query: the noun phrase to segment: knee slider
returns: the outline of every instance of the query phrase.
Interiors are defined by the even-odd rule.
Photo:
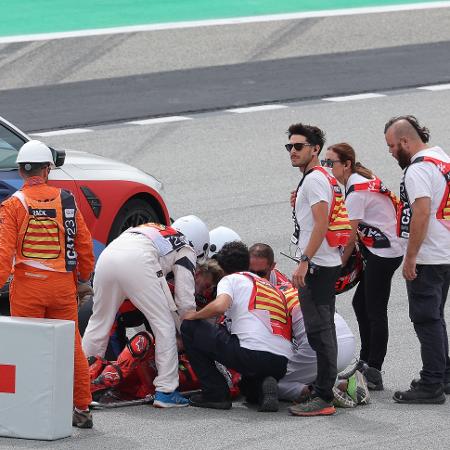
[[[144,357],[150,348],[154,344],[153,339],[151,335],[145,331],[141,331],[135,335],[128,341],[127,345],[128,349],[133,356],[140,359]]]

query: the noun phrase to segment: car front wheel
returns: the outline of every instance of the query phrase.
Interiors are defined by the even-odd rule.
[[[131,199],[120,209],[112,225],[108,238],[108,243],[109,243],[127,229],[139,225],[150,222],[160,222],[160,220],[153,208],[145,201],[141,199]]]

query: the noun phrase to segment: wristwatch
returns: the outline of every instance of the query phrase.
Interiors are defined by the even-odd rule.
[[[300,261],[303,261],[310,262],[310,258],[305,254],[302,254],[300,257]]]

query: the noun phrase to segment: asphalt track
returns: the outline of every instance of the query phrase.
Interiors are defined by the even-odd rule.
[[[332,53],[323,55],[185,70],[81,82],[4,91],[0,91],[0,104],[8,105],[8,119],[20,123],[25,130],[39,130],[53,128],[68,128],[129,120],[150,116],[161,116],[215,110],[256,104],[302,100],[366,92],[380,91],[450,82],[450,41],[439,43],[397,47],[344,53]],[[42,112],[36,115],[35,108]]]

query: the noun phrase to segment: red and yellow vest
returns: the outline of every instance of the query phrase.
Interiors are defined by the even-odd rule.
[[[367,191],[381,194],[389,198],[394,208],[398,224],[399,212],[401,208],[401,203],[397,196],[386,187],[379,178],[375,177],[375,178],[366,182],[354,184],[346,191],[346,196],[347,196],[356,191]],[[362,222],[358,223],[358,235],[359,239],[366,247],[379,248],[386,248],[390,247],[390,242],[386,235],[379,229],[369,224]]]
[[[73,195],[68,191],[60,189],[60,195],[55,198],[42,201],[36,200],[26,196],[24,192],[20,190],[12,195],[19,199],[27,211],[27,216],[19,230],[17,250],[14,264],[24,263],[48,270],[60,272],[71,272],[75,270],[77,263],[77,255],[75,249],[75,238],[77,230],[76,215],[77,208]]]
[[[342,192],[335,178],[328,173],[322,166],[316,166],[311,170],[317,170],[323,173],[329,181],[333,194],[333,198],[330,207],[328,231],[326,235],[328,243],[331,247],[345,246],[350,238],[351,230],[350,220],[349,219]]]
[[[324,174],[329,182],[331,187],[333,196],[328,219],[328,230],[326,234],[327,241],[330,247],[344,247],[347,243],[350,237],[351,231],[351,226],[341,189],[340,188],[335,178],[328,173],[322,166],[315,166],[304,175],[297,188],[297,193],[307,175],[315,170],[317,170]],[[298,224],[294,206],[292,214],[295,229],[291,241],[295,244],[297,244],[299,239],[300,229]]]
[[[263,310],[268,312],[270,316],[270,324],[272,329],[272,333],[291,341],[292,337],[292,333],[291,318],[289,313],[286,299],[283,293],[268,281],[249,272],[241,272],[239,273],[249,278],[253,283],[253,288],[248,307],[249,311],[259,310]]]
[[[436,219],[450,231],[450,163],[435,158],[424,156],[415,159],[411,164],[422,162],[430,162],[435,165],[445,178],[446,186],[442,200],[436,212]],[[408,238],[412,213],[411,207],[403,178],[403,179],[400,185],[400,198],[402,202],[398,215],[399,219],[398,235],[404,238]]]

